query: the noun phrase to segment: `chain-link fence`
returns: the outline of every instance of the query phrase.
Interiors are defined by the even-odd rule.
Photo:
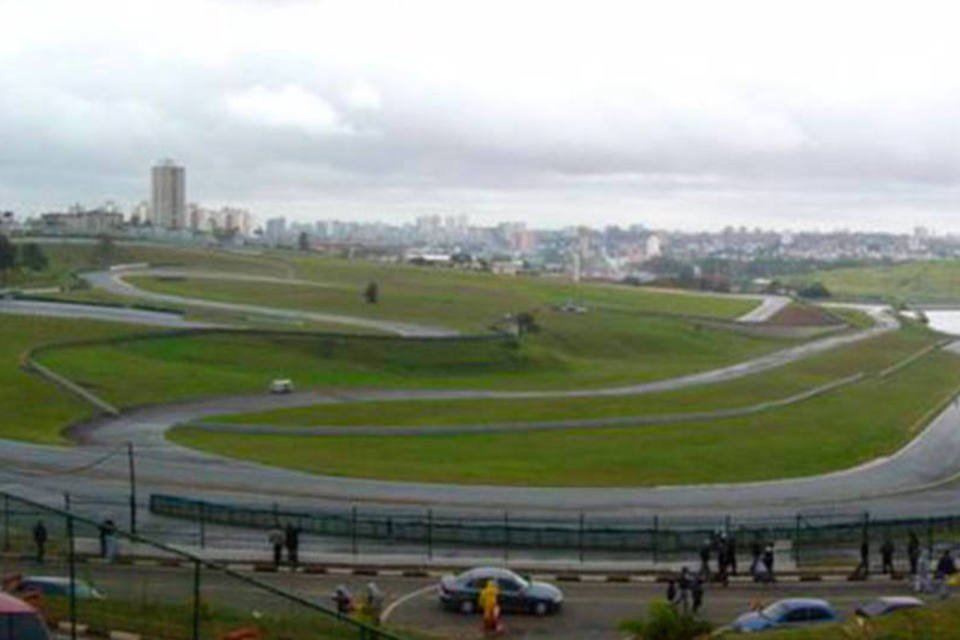
[[[788,554],[797,566],[828,563],[857,555],[864,539],[878,552],[882,543],[890,540],[903,556],[911,540],[928,551],[942,543],[951,543],[960,530],[960,516],[902,519],[877,519],[864,512],[809,513],[767,518],[719,517],[714,519],[653,516],[629,519],[580,514],[565,517],[535,518],[506,511],[490,515],[445,514],[431,509],[399,511],[352,507],[317,510],[292,510],[277,506],[255,506],[221,503],[155,494],[149,504],[151,513],[190,523],[202,543],[205,532],[214,527],[265,530],[290,523],[305,534],[341,540],[340,548],[360,554],[364,545],[393,546],[431,558],[446,548],[481,548],[505,557],[527,550],[543,550],[568,559],[625,555],[654,564],[692,557],[721,532],[734,541],[738,553],[747,558],[761,546],[776,544],[778,552]]]
[[[66,509],[51,507],[0,492],[0,566],[4,589],[34,604],[53,627],[65,637],[105,636],[118,631],[136,634],[145,639],[184,640],[284,639],[289,640],[326,639],[401,640],[402,636],[378,626],[369,608],[342,615],[319,603],[330,595],[310,592],[310,582],[301,579],[294,593],[287,584],[299,574],[276,574],[266,578],[237,572],[198,556],[126,531],[123,523],[107,519],[97,522]]]

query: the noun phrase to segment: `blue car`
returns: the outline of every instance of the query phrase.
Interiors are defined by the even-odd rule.
[[[821,623],[839,622],[839,616],[831,604],[824,600],[812,598],[790,598],[777,601],[761,610],[744,614],[737,618],[731,626],[731,630],[743,632],[754,632],[777,628],[786,628]]]

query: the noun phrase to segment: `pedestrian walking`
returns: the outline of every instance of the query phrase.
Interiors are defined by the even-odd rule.
[[[882,565],[882,574],[892,575],[894,572],[893,558],[895,551],[895,547],[893,542],[888,536],[882,544],[880,549]]]
[[[907,549],[911,575],[917,576],[918,571],[918,562],[920,554],[920,546],[919,539],[913,531],[909,531],[908,549]]]
[[[273,563],[275,568],[279,568],[282,561],[282,553],[285,542],[285,532],[277,525],[268,532],[268,542],[272,548]]]
[[[34,527],[32,534],[36,549],[36,562],[43,565],[45,556],[45,546],[48,539],[48,532],[42,520],[39,520]]]
[[[765,571],[764,581],[769,582],[775,582],[774,563],[775,558],[773,544],[767,544],[762,555],[762,561]]]
[[[293,568],[297,568],[299,560],[299,545],[300,529],[291,523],[287,523],[285,531],[285,545],[287,549],[289,565]]]
[[[696,614],[702,606],[704,593],[704,583],[699,576],[695,576],[691,586],[692,608],[692,613]]]

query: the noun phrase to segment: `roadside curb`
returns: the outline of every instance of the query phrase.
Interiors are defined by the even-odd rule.
[[[268,561],[218,563],[217,568],[240,572],[342,576],[393,578],[438,578],[453,572],[463,571],[463,567],[450,565],[433,567],[356,565],[304,563],[293,569],[285,565],[277,567]],[[624,571],[620,572],[607,570],[559,571],[551,572],[531,567],[515,566],[510,570],[538,579],[563,583],[651,584],[665,582],[677,575],[677,571],[658,569]],[[777,575],[776,583],[802,583],[813,582],[836,583],[863,583],[902,582],[909,579],[909,575],[902,573],[892,575],[876,574],[860,580],[851,580],[849,571],[825,570],[785,571]],[[122,557],[114,564],[136,567],[191,568],[191,562],[172,559],[140,558]],[[743,585],[762,584],[748,575],[728,576],[729,585]],[[78,555],[77,562],[92,564],[107,564],[104,560],[96,556]],[[709,584],[721,585],[713,576]],[[14,556],[20,559],[30,559],[26,556]]]

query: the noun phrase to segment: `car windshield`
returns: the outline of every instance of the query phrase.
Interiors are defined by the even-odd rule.
[[[867,616],[876,616],[884,613],[889,606],[880,601],[873,601],[863,606],[861,609]]]
[[[761,611],[761,615],[766,618],[773,620],[778,620],[784,616],[790,608],[787,605],[781,602],[782,603],[775,603],[765,608]]]

